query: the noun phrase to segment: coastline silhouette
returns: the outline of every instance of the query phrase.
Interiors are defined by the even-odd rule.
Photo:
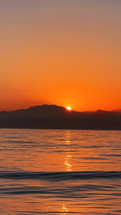
[[[52,105],[43,105],[41,106],[37,106],[31,107],[27,109],[22,109],[14,111],[9,111],[11,112],[4,111],[0,112],[0,128],[30,128],[37,129],[35,128],[44,129],[74,129],[105,130],[121,130],[121,112],[111,112],[107,111],[99,110],[92,112],[78,112],[73,110],[69,111],[65,108],[60,106]]]

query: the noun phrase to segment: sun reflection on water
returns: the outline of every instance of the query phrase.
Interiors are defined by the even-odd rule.
[[[67,215],[65,214],[69,213],[69,211],[65,205],[63,203],[62,207],[62,211],[63,215]]]
[[[72,158],[72,156],[68,154],[67,153],[66,158],[64,162],[66,169],[66,171],[72,171],[72,164],[70,162],[70,158]]]
[[[64,163],[65,167],[65,170],[68,171],[72,171],[72,164],[70,162],[71,157],[72,159],[72,154],[71,156],[69,150],[70,152],[71,143],[71,133],[69,130],[67,133],[65,144],[68,145],[69,149],[68,147],[68,151],[66,155]]]

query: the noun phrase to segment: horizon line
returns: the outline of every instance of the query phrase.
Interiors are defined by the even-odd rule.
[[[40,104],[42,105],[39,104],[37,105],[35,105],[27,107],[23,108],[25,107],[21,108],[8,110],[0,110],[0,112],[10,112],[22,110],[27,110],[31,108],[37,107],[48,106],[53,106],[60,107],[66,109],[66,106],[64,106],[53,104]],[[95,112],[99,111],[112,112],[121,112],[121,109],[117,109],[107,110],[99,108],[94,110],[84,110],[86,111],[83,110],[79,111],[72,108],[71,111],[80,112]]]

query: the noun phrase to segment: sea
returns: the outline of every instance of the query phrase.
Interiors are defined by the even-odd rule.
[[[117,215],[121,214],[121,131],[115,131],[63,130],[19,129],[0,129],[0,215],[35,215],[39,214],[68,215]]]

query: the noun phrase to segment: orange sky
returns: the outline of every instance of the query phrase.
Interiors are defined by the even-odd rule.
[[[121,1],[117,0],[99,0],[101,1],[91,0],[82,1],[74,0],[63,0],[59,1],[55,0],[48,0],[44,1],[38,0],[23,0],[19,1],[13,0],[0,1],[0,110],[9,110],[13,109],[24,108],[35,105],[45,104],[53,104],[65,106],[72,106],[73,109],[82,111],[89,110],[103,109],[108,110],[117,109],[121,109],[121,32],[120,24],[121,22]]]

